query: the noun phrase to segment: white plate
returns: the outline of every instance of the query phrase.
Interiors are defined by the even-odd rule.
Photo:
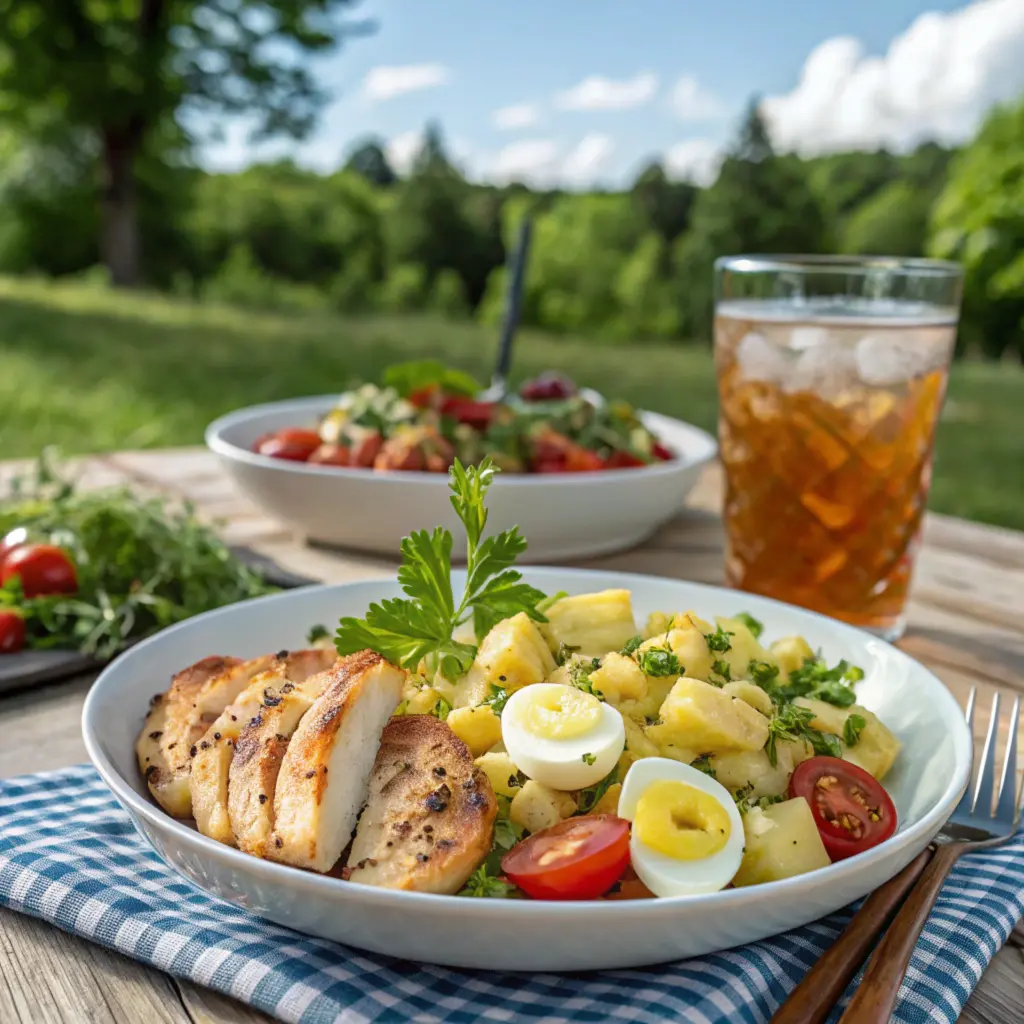
[[[697,896],[622,902],[554,903],[464,898],[389,891],[345,882],[260,860],[219,844],[167,816],[149,799],[132,750],[151,696],[167,687],[171,673],[211,653],[250,657],[281,647],[300,647],[311,624],[333,625],[341,615],[362,615],[369,602],[399,593],[396,583],[378,580],[292,591],[210,612],[167,630],[119,657],[95,682],[83,710],[83,733],[90,758],[143,834],[170,865],[205,890],[289,927],[375,952],[461,967],[535,971],[621,968],[675,960],[750,942],[807,923],[864,895],[898,872],[926,846],[953,810],[968,782],[972,739],[956,701],[935,676],[894,647],[844,624],[763,598],[719,588],[636,575],[533,568],[524,577],[547,592],[583,593],[611,586],[631,589],[638,623],[654,610],[695,610],[705,617],[748,611],[764,622],[768,639],[799,632],[832,661],[843,657],[866,670],[857,696],[897,734],[904,748],[885,783],[898,809],[900,828],[894,837],[868,852],[810,874],[766,885]]]
[[[335,405],[336,396],[323,396],[248,407],[217,419],[206,430],[206,442],[244,493],[273,516],[296,529],[310,540],[393,555],[403,537],[415,530],[444,525],[458,538],[463,531],[450,506],[447,475],[416,472],[382,472],[311,465],[261,456],[250,450],[259,436],[289,426],[311,426]],[[636,545],[679,512],[701,469],[718,451],[713,437],[696,427],[658,414],[643,414],[644,423],[679,457],[671,461],[634,469],[562,475],[498,475],[488,495],[489,529],[498,532],[517,524],[529,541],[526,561],[549,562],[607,553]]]

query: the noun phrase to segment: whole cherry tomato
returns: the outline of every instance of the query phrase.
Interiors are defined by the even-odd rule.
[[[283,460],[305,462],[320,445],[321,440],[317,431],[303,428],[285,428],[267,438],[261,439],[256,450],[258,454]]]
[[[346,467],[352,465],[352,455],[351,450],[348,446],[337,444],[321,444],[309,457],[307,461],[312,464]]]
[[[61,548],[48,544],[27,544],[16,548],[8,553],[0,570],[0,583],[5,585],[16,577],[20,577],[23,593],[29,598],[58,594],[74,594],[78,588],[76,569],[68,556]]]
[[[675,456],[671,450],[659,442],[655,442],[652,447],[652,455],[656,458],[662,461],[671,461]]]
[[[563,400],[573,396],[576,392],[576,388],[572,381],[562,375],[552,372],[547,372],[532,380],[525,382],[520,389],[520,397],[526,401],[546,401]]]
[[[357,467],[368,468],[372,467],[383,446],[384,442],[382,435],[375,431],[368,434],[352,446],[351,465]]]
[[[14,549],[27,543],[29,539],[28,531],[23,527],[18,527],[8,533],[0,539],[0,569],[6,558]]]
[[[604,460],[596,453],[577,445],[573,445],[566,454],[566,472],[588,472],[601,470],[605,468]]]
[[[25,625],[23,617],[11,610],[0,610],[0,655],[14,653],[22,649],[24,645],[26,633]]]
[[[440,408],[441,414],[480,430],[485,430],[490,424],[497,410],[497,403],[477,401],[469,398],[449,396],[442,401]]]
[[[608,469],[633,468],[646,465],[643,460],[628,452],[622,451],[615,451],[605,460],[604,467]]]
[[[536,899],[561,900],[585,900],[598,898],[607,892],[623,874],[629,863],[629,822],[613,815],[605,814],[569,818],[534,834],[516,845],[503,856],[501,866],[503,874],[528,895]]]

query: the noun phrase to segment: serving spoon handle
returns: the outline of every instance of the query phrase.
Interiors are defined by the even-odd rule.
[[[897,911],[907,893],[919,879],[932,857],[933,851],[931,846],[921,853],[898,874],[873,892],[865,901],[837,940],[819,959],[771,1019],[771,1024],[822,1024],[833,1010],[847,986],[866,958],[874,942]]]

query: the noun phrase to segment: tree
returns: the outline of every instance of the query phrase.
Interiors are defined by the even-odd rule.
[[[802,161],[774,154],[756,102],[752,104],[715,183],[699,193],[694,205],[690,230],[677,241],[675,256],[683,329],[693,337],[708,337],[711,320],[713,263],[720,256],[745,253],[814,253],[821,250],[825,232],[825,218],[820,205],[810,188]]]
[[[325,97],[308,70],[308,54],[327,50],[362,25],[341,25],[330,16],[352,0],[97,0],[86,5],[77,0],[20,0],[0,5],[0,98],[9,115],[29,128],[55,110],[68,130],[82,133],[102,167],[102,254],[116,284],[135,285],[140,280],[137,162],[157,134],[173,122],[225,114],[252,117],[259,138],[282,134],[300,138],[309,131]]]
[[[911,182],[895,180],[888,184],[853,210],[842,227],[840,249],[844,253],[867,255],[920,256],[924,251],[933,196],[928,192],[914,187]]]
[[[398,179],[388,160],[384,149],[376,139],[369,139],[354,149],[345,164],[345,169],[358,174],[376,187],[386,188],[394,184]]]
[[[932,219],[931,254],[960,262],[965,270],[962,335],[994,359],[1015,348],[1024,357],[1024,100],[1015,106],[995,110],[988,118],[976,138],[950,165],[948,181],[937,202]]]
[[[669,181],[660,162],[653,162],[644,169],[637,178],[632,188],[632,195],[642,211],[650,228],[658,233],[665,242],[671,243],[688,228],[693,205],[699,189],[691,183]]]

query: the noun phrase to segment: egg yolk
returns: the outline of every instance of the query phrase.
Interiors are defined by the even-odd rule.
[[[637,803],[632,830],[641,843],[676,860],[700,860],[715,854],[726,845],[731,831],[731,824],[726,810],[715,797],[695,787],[679,781],[663,780],[652,783],[645,790]]]
[[[580,736],[589,732],[598,726],[601,718],[600,701],[592,695],[568,686],[556,687],[544,687],[532,695],[523,718],[523,727],[534,736],[550,739],[566,739]]]

